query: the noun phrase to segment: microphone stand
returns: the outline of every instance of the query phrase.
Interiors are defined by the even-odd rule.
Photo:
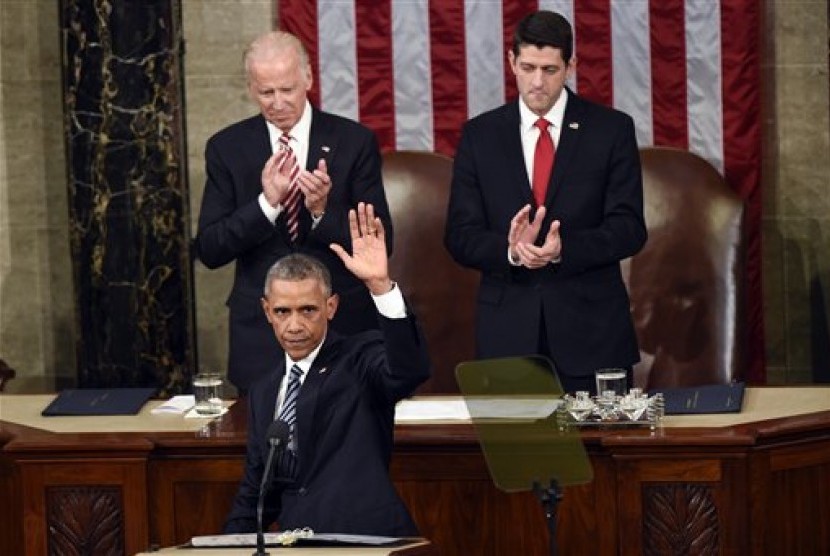
[[[563,498],[563,493],[556,480],[550,480],[550,485],[546,488],[542,488],[541,484],[535,480],[533,484],[533,490],[540,502],[544,511],[548,527],[549,537],[549,555],[554,556],[558,555],[558,549],[556,535],[556,527],[557,505],[559,501]]]
[[[273,421],[269,427],[267,434],[269,445],[270,445],[266,462],[261,481],[257,504],[257,526],[256,541],[257,549],[253,556],[269,556],[265,549],[263,522],[264,499],[270,485],[272,468],[275,454],[279,448],[280,452],[284,447],[289,433],[288,425],[282,421]]]

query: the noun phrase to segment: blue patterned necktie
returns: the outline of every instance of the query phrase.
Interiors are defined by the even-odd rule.
[[[296,451],[295,425],[296,421],[296,409],[297,399],[301,384],[300,379],[302,372],[299,366],[295,364],[291,368],[288,380],[284,401],[278,418],[288,424],[290,432],[290,437],[288,449]]]
[[[296,477],[296,457],[297,443],[295,430],[296,418],[296,410],[298,394],[301,386],[300,379],[302,371],[298,365],[294,364],[291,368],[282,408],[281,408],[278,419],[284,421],[289,427],[290,434],[287,448],[283,450],[278,463],[278,473],[283,477],[292,479]]]

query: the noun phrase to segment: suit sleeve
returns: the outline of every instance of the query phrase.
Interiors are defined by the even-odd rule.
[[[488,273],[509,272],[509,264],[507,260],[507,243],[508,228],[502,232],[499,228],[503,223],[494,221],[488,213],[481,184],[483,179],[478,174],[480,169],[485,168],[491,161],[481,160],[483,148],[475,138],[493,132],[471,121],[464,127],[453,165],[453,172],[445,228],[444,243],[449,253],[459,264]]]
[[[599,267],[618,262],[637,253],[645,244],[647,233],[643,213],[642,171],[633,122],[629,116],[616,111],[613,138],[608,152],[606,168],[603,213],[599,226],[574,227],[570,228],[563,223],[561,231],[562,243],[562,260],[560,272],[564,274],[577,274]]]
[[[383,337],[383,343],[373,346],[377,349],[363,349],[367,361],[359,367],[367,369],[367,380],[378,397],[382,399],[385,405],[393,405],[398,401],[413,394],[416,388],[430,376],[431,366],[426,340],[416,319],[408,309],[409,315],[404,319],[380,317],[381,332]]]
[[[236,187],[235,180],[244,179],[254,179],[253,177],[235,175],[225,160],[226,155],[213,138],[207,142],[205,153],[206,169],[206,182],[202,200],[195,246],[199,259],[209,268],[213,269],[227,264],[264,241],[273,234],[274,226],[263,213],[255,196],[240,203],[237,197],[240,188]],[[261,188],[258,182],[255,189]]]

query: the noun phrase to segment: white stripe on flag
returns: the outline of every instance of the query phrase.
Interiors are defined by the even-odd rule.
[[[357,73],[356,33],[355,10],[353,0],[319,0],[318,7],[319,82],[321,109],[355,120],[359,120],[359,95]]]
[[[465,0],[465,7],[466,92],[467,90],[468,119],[505,103],[504,70],[506,54],[502,40],[502,6],[500,2],[482,2],[475,0]]]
[[[685,26],[687,65],[687,102],[689,150],[698,154],[706,159],[722,173],[724,172],[722,96],[721,61],[721,27],[720,4],[709,0],[686,0],[685,11]]]
[[[651,145],[653,141],[653,125],[649,20],[649,0],[633,0],[626,2],[611,2],[611,21],[613,96],[615,108],[628,113],[634,120],[638,143],[641,146]]]
[[[573,0],[539,0],[539,10],[548,10],[556,12],[566,18],[571,25],[573,32],[573,37],[574,41],[573,46],[574,50],[573,55],[576,56],[576,33],[574,15],[574,9]],[[572,91],[577,92],[577,81],[578,66],[567,81],[566,84]]]
[[[405,2],[392,2],[392,28],[394,83],[396,144],[396,150],[421,150],[432,151],[434,147],[430,45],[429,12],[428,0],[412,0]]]

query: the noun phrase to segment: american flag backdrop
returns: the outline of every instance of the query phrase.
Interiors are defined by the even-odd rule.
[[[620,109],[633,116],[640,146],[658,145],[687,149],[709,160],[746,201],[748,234],[748,325],[750,333],[748,381],[761,382],[765,379],[761,288],[760,235],[761,213],[760,179],[761,153],[760,80],[760,2],[753,0],[319,0],[277,0],[279,26],[298,35],[308,47],[314,72],[312,102],[324,109],[362,122],[376,132],[383,150],[427,150],[453,155],[464,121],[516,97],[515,83],[506,59],[514,27],[523,16],[539,8],[562,13],[573,25],[578,66],[570,88],[588,98]]]

